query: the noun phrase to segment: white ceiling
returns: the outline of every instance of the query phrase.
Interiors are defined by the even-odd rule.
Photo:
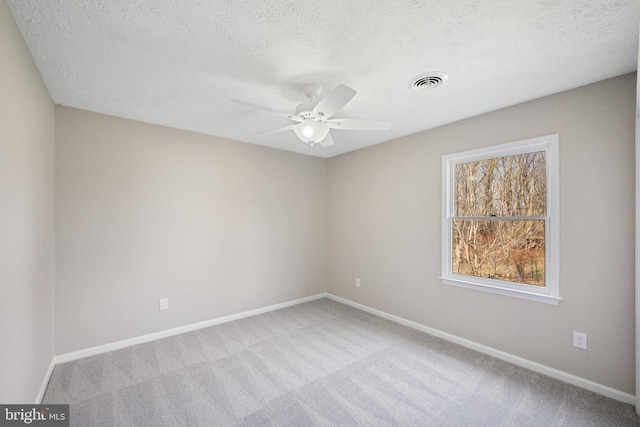
[[[300,88],[306,83],[319,83],[328,91],[340,83],[352,87],[359,93],[336,117],[384,120],[394,123],[389,131],[331,131],[336,144],[328,148],[314,147],[314,156],[330,157],[479,114],[636,70],[637,66],[638,0],[346,0],[304,1],[289,0],[7,0],[54,102],[63,105],[308,154],[310,149],[290,132],[255,139],[255,134],[291,124],[289,120],[229,102],[237,98],[290,113],[305,100]],[[434,90],[419,93],[408,88],[408,81],[425,71],[443,71],[450,77],[446,84]]]

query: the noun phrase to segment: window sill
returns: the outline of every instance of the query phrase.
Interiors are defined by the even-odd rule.
[[[443,284],[454,286],[502,295],[549,304],[556,305],[563,299],[560,297],[520,290],[512,289],[485,284],[449,278],[441,277],[440,279]]]

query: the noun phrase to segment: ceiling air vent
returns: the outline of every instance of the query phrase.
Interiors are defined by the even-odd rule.
[[[448,77],[445,73],[441,72],[426,72],[418,75],[411,79],[408,84],[410,88],[416,91],[425,91],[434,89],[442,85],[447,81]]]

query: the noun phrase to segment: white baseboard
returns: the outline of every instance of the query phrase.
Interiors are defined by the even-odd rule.
[[[53,358],[52,365],[71,361],[124,348],[131,346],[148,342],[220,324],[256,315],[288,307],[326,297],[327,293],[322,293],[311,296],[290,301],[252,310],[183,326],[137,337],[123,340],[81,350],[56,356]]]
[[[43,398],[55,365],[55,356],[51,361],[48,369],[46,373],[43,381],[37,395],[35,400],[35,404],[39,404],[41,403]]]
[[[530,370],[556,379],[564,382],[596,393],[635,406],[636,402],[635,396],[630,394],[554,368],[544,365],[459,337],[388,313],[354,302],[350,300],[327,293],[325,297],[369,313],[415,329],[463,346],[479,352]]]

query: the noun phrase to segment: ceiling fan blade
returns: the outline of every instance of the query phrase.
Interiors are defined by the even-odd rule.
[[[236,99],[232,99],[231,102],[245,106],[265,112],[281,116],[297,122],[302,122],[303,119],[295,115],[290,114],[286,113],[273,109],[248,102]]]
[[[370,120],[350,119],[333,119],[325,121],[329,127],[333,129],[344,130],[387,130],[391,127],[391,122],[377,121]]]
[[[330,118],[340,110],[356,95],[356,91],[344,85],[339,85],[323,97],[316,105],[313,110],[313,113],[317,115],[321,113],[325,119]]]
[[[330,133],[328,133],[325,138],[321,141],[318,143],[323,147],[328,147],[334,144],[334,141]]]
[[[290,130],[292,130],[297,126],[299,125],[295,124],[273,130],[267,131],[253,136],[252,138],[258,138],[278,133]]]

